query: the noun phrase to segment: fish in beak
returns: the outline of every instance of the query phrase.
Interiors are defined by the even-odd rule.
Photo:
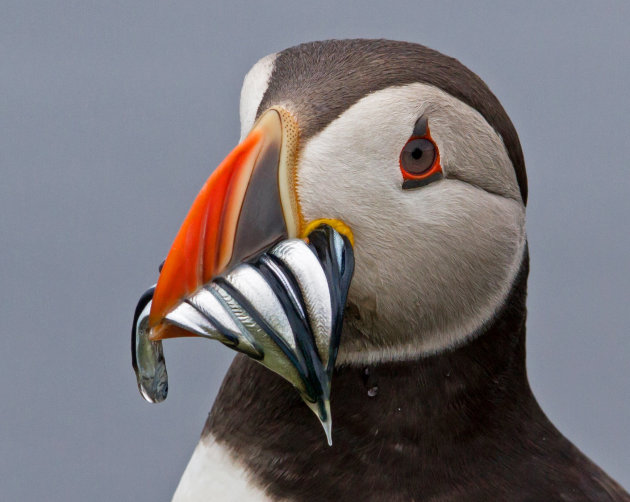
[[[211,175],[195,200],[176,237],[162,268],[156,285],[143,294],[136,308],[132,330],[132,360],[140,392],[148,401],[159,402],[165,399],[168,391],[167,375],[161,341],[173,337],[198,336],[217,340],[259,362],[291,383],[320,420],[331,444],[330,385],[340,339],[344,308],[354,268],[353,237],[350,228],[338,220],[303,221],[295,188],[295,170],[298,141],[298,126],[293,116],[283,109],[274,107],[266,111],[258,120],[247,137],[236,147]]]

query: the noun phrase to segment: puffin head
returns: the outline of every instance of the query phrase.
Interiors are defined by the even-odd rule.
[[[456,60],[417,44],[380,40],[342,40],[304,44],[261,59],[246,76],[241,95],[242,136],[246,135],[254,120],[271,107],[281,107],[295,117],[300,136],[295,173],[295,190],[304,222],[331,219],[343,221],[354,235],[355,273],[350,288],[339,360],[356,363],[406,359],[456,346],[480,331],[504,303],[524,257],[527,185],[523,157],[517,134],[503,107],[482,80]]]
[[[149,321],[153,340],[191,334],[163,321],[171,309],[216,276],[258,255],[285,238],[306,238],[311,230],[324,221],[353,243],[355,269],[347,300],[338,362],[352,364],[411,359],[453,348],[481,331],[504,304],[526,255],[525,210],[527,187],[523,156],[516,132],[504,109],[482,80],[456,60],[417,44],[382,40],[335,40],[302,44],[259,60],[245,77],[240,100],[241,142],[210,177],[195,201],[166,260],[155,291]]]

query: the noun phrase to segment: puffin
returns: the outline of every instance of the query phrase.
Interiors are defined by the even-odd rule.
[[[529,264],[525,225],[528,188],[524,157],[516,130],[499,101],[480,78],[460,62],[422,45],[400,41],[357,39],[305,43],[261,58],[245,76],[240,97],[241,141],[212,174],[191,206],[154,287],[135,310],[138,330],[149,334],[143,349],[154,356],[153,387],[139,383],[145,397],[158,401],[166,396],[160,341],[178,336],[211,336],[238,351],[215,401],[197,445],[174,494],[173,501],[489,501],[630,501],[630,495],[564,437],[545,416],[530,388],[526,370],[526,299]],[[254,338],[226,329],[227,323],[247,325]],[[288,325],[301,333],[294,340],[278,334]],[[224,312],[241,308],[231,319]],[[264,326],[256,336],[251,326]]]

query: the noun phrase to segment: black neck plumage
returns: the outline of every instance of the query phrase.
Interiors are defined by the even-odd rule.
[[[630,496],[556,430],[539,407],[529,387],[525,362],[526,297],[529,262],[527,251],[506,302],[491,322],[467,343],[455,349],[414,361],[385,363],[362,367],[335,368],[331,392],[333,444],[330,448],[315,417],[286,382],[245,356],[238,354],[225,379],[203,432],[228,448],[272,499],[304,502],[338,500],[387,501],[431,500],[476,501],[499,500],[568,500],[577,501],[610,500],[630,502]]]
[[[546,419],[530,391],[525,368],[525,333],[528,256],[527,252],[506,303],[481,333],[459,348],[415,361],[383,363],[364,367],[342,367],[335,370],[332,387],[333,446],[329,447],[316,420],[287,383],[258,364],[241,355],[237,356],[227,375],[204,430],[229,447],[273,493],[280,496],[304,494],[296,500],[328,500],[354,493],[360,498],[365,489],[386,494],[399,493],[427,493],[428,486],[436,493],[453,485],[454,468],[459,476],[467,470],[472,472],[496,462],[497,448],[520,448],[533,433],[564,440]],[[503,451],[504,462],[518,457],[517,452]],[[372,481],[367,486],[362,480],[371,473]],[[348,483],[355,483],[354,492],[348,492]],[[326,492],[325,498],[319,498],[322,490]],[[519,435],[528,437],[514,442]]]

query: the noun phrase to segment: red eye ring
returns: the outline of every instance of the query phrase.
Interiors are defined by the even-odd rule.
[[[425,185],[443,178],[443,173],[440,160],[439,150],[436,143],[431,137],[427,125],[426,133],[421,136],[412,136],[403,147],[399,159],[400,168],[404,179],[403,188],[414,188]]]

